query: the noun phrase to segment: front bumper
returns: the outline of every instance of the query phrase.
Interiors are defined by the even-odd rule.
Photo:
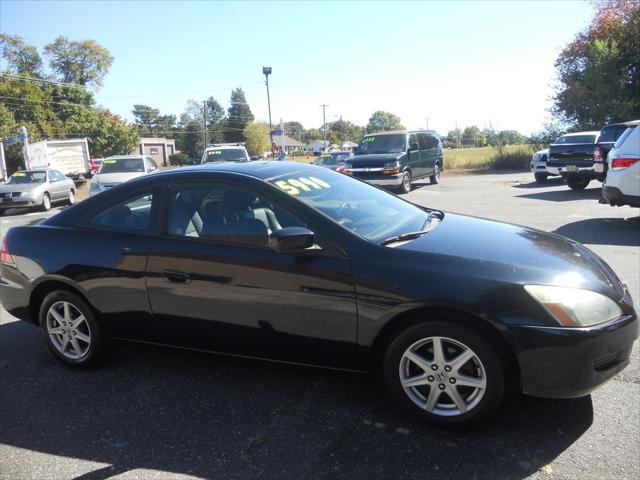
[[[605,324],[587,328],[541,327],[516,326],[510,328],[511,339],[517,347],[516,352],[519,361],[523,393],[534,396],[549,398],[572,398],[586,395],[619,372],[627,366],[633,342],[638,338],[640,329],[637,317],[633,314],[623,316]]]
[[[353,177],[371,184],[381,186],[398,186],[402,184],[402,174],[389,175],[377,174],[365,174],[359,173],[356,171],[351,174]]]
[[[17,197],[13,197],[10,199],[0,198],[0,208],[4,209],[15,208],[34,207],[42,205],[42,195],[25,195]]]
[[[640,197],[627,195],[623,194],[619,188],[610,186],[604,185],[602,189],[602,194],[607,203],[613,206],[618,206],[629,205],[633,207],[640,207]]]

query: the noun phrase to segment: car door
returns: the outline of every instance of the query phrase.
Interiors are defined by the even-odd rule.
[[[355,292],[350,259],[329,240],[318,240],[318,247],[302,254],[280,253],[268,247],[268,232],[287,226],[306,225],[282,206],[261,193],[236,184],[206,182],[173,185],[167,188],[165,206],[165,235],[152,244],[147,267],[147,284],[150,301],[164,342],[199,349],[287,361],[349,368],[355,358],[357,327]]]
[[[55,170],[49,170],[48,173],[49,182],[51,186],[50,190],[51,200],[54,201],[59,201],[64,199],[67,197],[68,191],[66,179],[68,179],[63,174]]]
[[[411,169],[413,178],[420,178],[423,174],[423,169],[421,165],[420,158],[419,139],[417,134],[409,134],[409,143],[408,164]]]
[[[436,137],[428,133],[420,134],[422,138],[421,149],[421,159],[424,165],[426,176],[433,174],[435,165],[438,159],[438,147],[439,143]]]
[[[147,257],[153,236],[157,234],[158,226],[159,188],[150,188],[110,200],[108,194],[104,201],[79,221],[77,227],[80,231],[84,248],[80,248],[76,245],[56,245],[56,249],[71,249],[68,255],[76,260],[65,268],[65,275],[74,279],[83,289],[91,303],[100,312],[101,320],[107,335],[137,340],[156,341],[156,327],[147,295],[145,276]]]

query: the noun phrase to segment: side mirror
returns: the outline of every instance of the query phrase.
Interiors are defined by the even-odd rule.
[[[286,253],[290,253],[299,252],[313,246],[315,242],[314,233],[307,229],[302,227],[286,227],[272,232],[269,242],[270,243],[270,247],[279,252]]]
[[[412,142],[410,145],[410,151],[418,151],[419,149],[418,143],[416,142]]]

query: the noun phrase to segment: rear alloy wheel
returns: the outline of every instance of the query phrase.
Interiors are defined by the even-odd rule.
[[[62,290],[52,292],[46,296],[40,308],[40,325],[45,341],[52,353],[64,363],[75,366],[88,366],[97,360],[101,347],[101,333],[92,311],[84,301],[73,293]]]
[[[430,183],[433,184],[438,184],[440,179],[440,175],[441,173],[440,168],[438,164],[437,163],[434,167],[434,171],[433,175],[430,176]]]
[[[75,203],[75,194],[73,189],[70,189],[69,194],[67,200],[67,204],[70,205],[74,205]]]
[[[412,177],[410,172],[409,171],[405,171],[402,175],[401,183],[400,188],[400,193],[408,194],[411,190]]]
[[[544,183],[547,181],[548,175],[547,173],[535,173],[534,175],[537,183]]]
[[[43,198],[41,208],[44,211],[49,211],[51,207],[51,203],[49,194],[45,192],[43,195]]]
[[[505,389],[504,371],[498,355],[484,339],[471,330],[447,322],[427,322],[411,327],[400,334],[390,345],[385,356],[384,367],[385,380],[395,398],[408,410],[433,424],[445,426],[469,426],[486,420],[497,412],[503,401]]]
[[[574,177],[569,177],[567,180],[567,185],[573,190],[582,190],[586,188],[590,182],[590,178]]]

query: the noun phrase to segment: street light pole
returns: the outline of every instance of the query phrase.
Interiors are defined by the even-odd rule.
[[[327,146],[327,140],[326,121],[326,107],[330,105],[327,104],[321,104],[320,106],[322,107],[323,111],[323,122],[324,142],[324,148],[326,152]]]
[[[263,67],[262,71],[265,76],[266,82],[267,96],[268,104],[269,126],[270,146],[270,150],[273,143],[272,128],[272,123],[270,103],[270,95],[269,88],[268,77],[272,72],[272,67]]]

